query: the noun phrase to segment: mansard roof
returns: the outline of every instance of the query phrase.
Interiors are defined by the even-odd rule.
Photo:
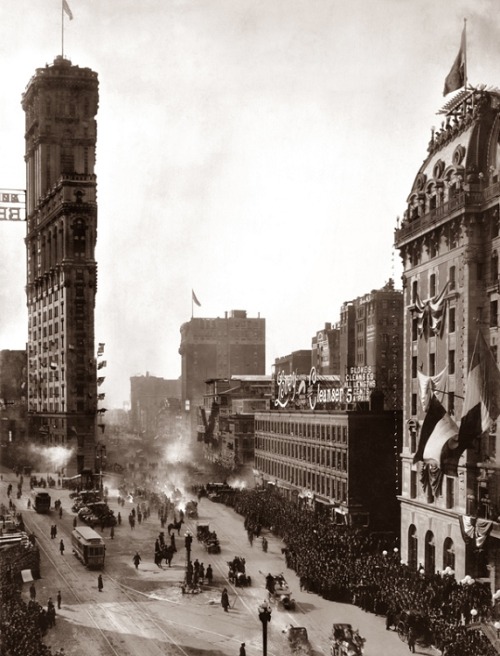
[[[446,103],[438,113],[443,115],[444,119],[439,130],[432,130],[432,135],[428,147],[428,155],[419,170],[413,184],[408,200],[409,203],[419,194],[432,192],[435,187],[453,182],[458,176],[465,184],[483,182],[487,184],[489,178],[498,172],[497,152],[499,139],[500,117],[500,89],[482,86],[474,89],[462,90]]]

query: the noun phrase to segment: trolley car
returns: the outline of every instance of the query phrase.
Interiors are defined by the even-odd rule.
[[[104,565],[105,555],[105,545],[103,540],[99,534],[89,527],[82,526],[74,529],[72,533],[72,546],[73,552],[78,559],[82,561],[87,568],[92,569],[102,569]]]
[[[51,498],[48,492],[38,488],[34,488],[31,493],[32,499],[32,503],[34,510],[38,513],[48,513],[50,510],[51,502]]]

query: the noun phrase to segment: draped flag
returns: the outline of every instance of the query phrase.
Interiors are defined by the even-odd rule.
[[[102,360],[102,361],[98,363],[97,368],[98,369],[102,369],[100,368],[106,367],[107,363],[107,361],[106,360]]]
[[[104,354],[104,350],[105,344],[103,343],[99,343],[98,346],[97,355],[99,356]]]
[[[458,428],[456,424],[433,393],[429,403],[429,407],[420,432],[420,438],[418,447],[413,460],[414,464],[419,461],[430,462],[441,469],[442,461],[442,451],[450,440],[452,447],[458,433]]]
[[[480,438],[482,434],[488,431],[492,423],[496,420],[500,413],[500,371],[492,353],[482,334],[478,333],[467,380],[461,421],[458,436],[458,446],[455,453],[457,460],[465,450],[474,446],[475,440]]]
[[[74,19],[73,18],[73,15],[71,10],[68,4],[67,0],[63,0],[63,2],[62,3],[64,12],[65,12],[70,20]]]
[[[436,391],[441,393],[441,402],[447,380],[448,369],[446,366],[442,371],[434,376],[428,376],[424,374],[419,370],[417,372],[418,384],[421,402],[424,411],[427,412],[432,396]]]
[[[194,290],[192,290],[192,300],[197,306],[201,307],[201,304],[197,298],[195,294]]]
[[[464,24],[464,26],[461,37],[460,48],[450,71],[445,80],[443,95],[446,95],[451,92],[459,89],[465,86],[466,82],[466,29]]]
[[[417,292],[415,302],[415,309],[417,317],[418,327],[418,334],[427,338],[429,329],[432,334],[437,335],[441,334],[446,305],[445,298],[449,283],[447,282],[442,291],[431,299],[422,302]]]
[[[463,538],[466,543],[475,542],[475,545],[478,549],[482,547],[486,541],[489,534],[493,526],[494,522],[479,518],[465,515],[463,516],[459,516],[460,526]]]

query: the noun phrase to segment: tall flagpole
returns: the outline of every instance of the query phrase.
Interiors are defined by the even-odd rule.
[[[64,57],[64,11],[63,0],[61,0],[61,55],[63,59]]]
[[[467,20],[468,19],[464,18],[464,90],[468,89],[467,88],[467,34],[466,30],[467,24]]]

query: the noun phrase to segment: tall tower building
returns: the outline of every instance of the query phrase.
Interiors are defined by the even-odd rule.
[[[498,357],[500,296],[498,256],[500,250],[499,221],[500,181],[500,91],[483,89],[458,92],[442,109],[443,125],[437,133],[433,130],[426,158],[418,171],[410,193],[403,221],[396,231],[395,240],[402,259],[405,313],[404,336],[404,435],[402,456],[401,541],[403,559],[414,569],[422,565],[428,574],[451,568],[459,580],[466,575],[490,580],[493,591],[500,586],[500,486],[496,424],[491,424],[488,431],[479,420],[474,431],[464,422],[466,393],[474,389],[475,381],[468,382],[471,360],[477,344],[486,343],[482,363],[492,362],[491,372],[495,371]],[[477,401],[494,392],[487,384],[477,388]],[[455,439],[463,422],[466,431]]]
[[[72,456],[66,464],[66,473],[70,475],[94,466],[97,393],[94,341],[94,313],[97,284],[97,266],[95,258],[97,227],[96,178],[94,171],[96,140],[96,117],[98,106],[98,76],[91,69],[76,66],[59,55],[51,65],[38,69],[30,81],[21,100],[25,116],[25,156],[27,175],[27,232],[26,239],[27,261],[27,301],[29,326],[28,357],[28,435],[34,441],[69,447]]]

